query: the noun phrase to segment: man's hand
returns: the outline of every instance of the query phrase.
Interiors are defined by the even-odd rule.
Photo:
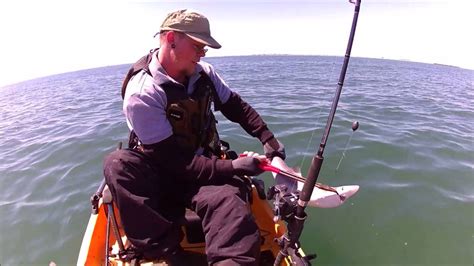
[[[281,158],[284,160],[286,157],[284,145],[279,141],[275,138],[272,138],[266,142],[263,147],[264,148],[265,156],[270,159],[271,159],[276,156]]]
[[[255,176],[260,174],[264,172],[264,170],[259,167],[260,164],[262,160],[266,160],[266,158],[256,153],[250,152],[245,152],[245,153],[241,155],[242,156],[232,161],[232,165],[234,169],[234,174],[240,176],[246,175],[249,176]]]

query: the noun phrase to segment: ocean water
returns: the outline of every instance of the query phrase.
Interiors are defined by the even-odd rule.
[[[306,209],[309,215],[301,240],[306,253],[318,253],[315,265],[474,265],[474,108],[473,71],[448,66],[361,58],[351,58],[342,95],[325,152],[325,161],[318,181],[331,185],[360,184],[361,190],[342,206],[334,209]],[[102,158],[116,147],[117,142],[126,141],[128,132],[121,110],[120,85],[129,65],[119,65],[51,76],[0,88],[0,265],[47,265],[51,260],[60,265],[75,264],[90,213],[89,197],[95,192],[102,178]],[[304,174],[320,141],[335,90],[343,60],[339,57],[299,56],[251,56],[207,58],[231,86],[261,114],[271,129],[286,146],[288,165],[301,167]],[[220,135],[237,151],[251,150],[262,151],[262,146],[236,125],[227,121],[218,113]],[[358,120],[361,128],[353,133],[350,125]],[[268,188],[272,183],[269,173],[263,175]]]

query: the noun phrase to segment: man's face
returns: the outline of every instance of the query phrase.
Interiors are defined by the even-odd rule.
[[[205,45],[194,40],[184,34],[181,33],[176,35],[175,42],[176,45],[175,52],[177,66],[181,73],[188,77],[192,75],[195,71],[196,66],[200,59],[205,56],[207,49],[205,49]]]

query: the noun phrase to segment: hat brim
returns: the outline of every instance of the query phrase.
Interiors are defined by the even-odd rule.
[[[217,49],[221,48],[221,46],[215,39],[208,35],[204,35],[197,33],[192,33],[186,32],[185,34],[187,35],[194,40],[201,43],[206,45],[212,48]]]

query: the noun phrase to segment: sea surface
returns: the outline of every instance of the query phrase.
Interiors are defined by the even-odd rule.
[[[357,184],[361,190],[340,207],[332,209],[306,209],[309,215],[301,240],[305,253],[318,253],[315,265],[474,265],[474,108],[473,71],[449,66],[362,58],[351,58],[341,98],[324,154],[325,158],[319,181],[333,186]],[[102,158],[114,149],[119,141],[126,142],[128,131],[121,109],[120,85],[130,64],[67,73],[32,80],[0,88],[0,265],[48,265],[52,260],[58,265],[75,265],[90,213],[89,199],[102,181]],[[278,138],[285,144],[288,165],[301,167],[305,174],[320,142],[337,85],[343,58],[314,56],[249,56],[208,58],[228,84],[258,111]],[[218,114],[220,135],[237,151],[251,150],[262,152],[260,143]],[[267,172],[263,177],[268,188],[273,182]],[[356,132],[350,128],[353,121],[361,123]]]

